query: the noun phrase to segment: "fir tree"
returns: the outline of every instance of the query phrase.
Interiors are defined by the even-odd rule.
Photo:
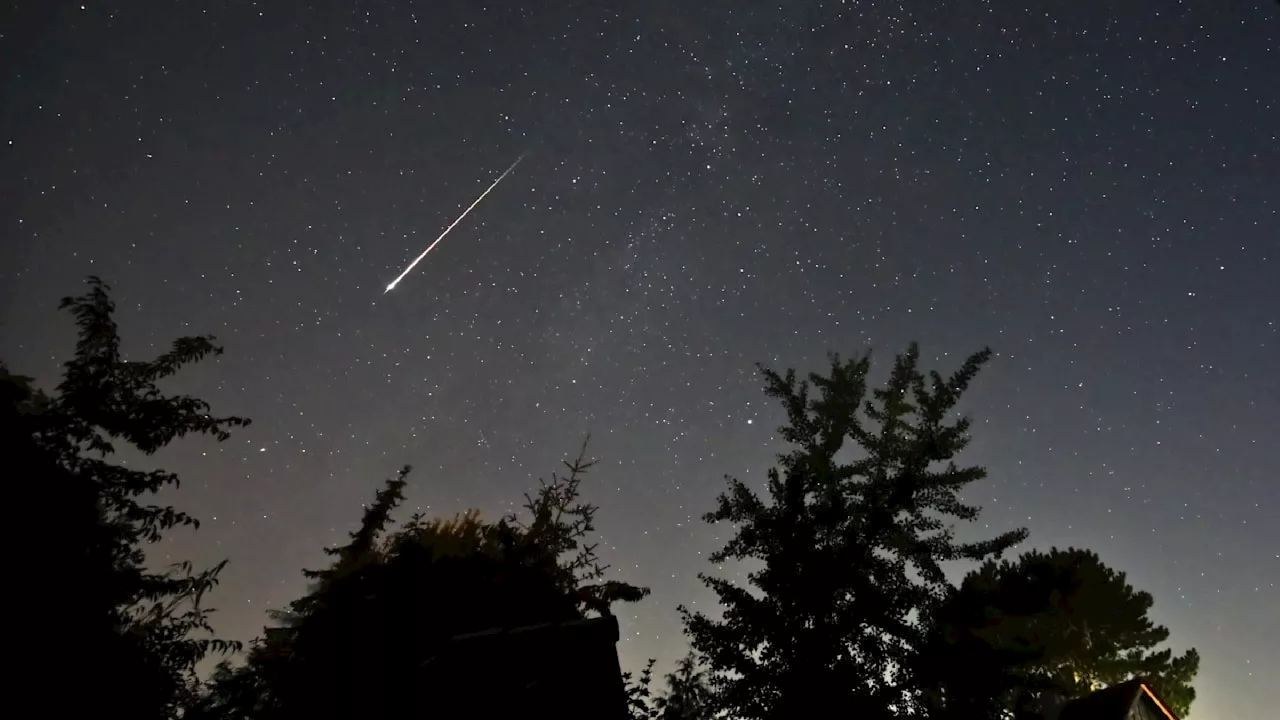
[[[147,565],[145,548],[175,527],[197,527],[197,519],[173,507],[149,503],[155,492],[178,485],[179,476],[165,470],[135,470],[113,459],[120,444],[149,455],[185,435],[206,435],[225,441],[231,428],[249,424],[244,418],[212,416],[208,404],[197,398],[166,394],[156,385],[185,366],[221,352],[211,337],[184,337],[175,341],[170,351],[151,361],[124,360],[108,286],[99,279],[90,277],[85,295],[63,299],[61,307],[70,311],[79,329],[76,349],[54,394],[48,396],[32,388],[29,379],[3,373],[6,460],[35,480],[29,501],[40,507],[58,508],[60,527],[45,541],[43,561],[57,571],[45,574],[40,594],[68,606],[43,624],[42,652],[74,652],[83,673],[76,693],[60,699],[60,712],[71,715],[87,712],[137,718],[175,717],[197,684],[195,667],[208,653],[234,650],[235,644],[212,637],[203,597],[215,585],[222,564],[201,571],[184,562],[159,571]],[[65,660],[44,667],[65,667]]]
[[[934,678],[937,695],[934,716],[950,718],[991,718],[1034,713],[1039,695],[1048,691],[1066,698],[1082,697],[1093,690],[1137,678],[1146,679],[1178,715],[1185,715],[1196,695],[1191,683],[1198,669],[1199,657],[1194,648],[1179,656],[1158,647],[1169,639],[1169,630],[1148,619],[1154,597],[1129,585],[1125,574],[1106,566],[1096,554],[1088,550],[1055,548],[1046,553],[1032,550],[1013,561],[989,562],[968,575],[939,611],[925,671]]]
[[[910,672],[923,635],[917,618],[944,594],[943,562],[994,557],[1025,538],[1025,530],[1011,531],[985,541],[957,543],[950,522],[975,520],[980,508],[961,502],[959,491],[986,476],[982,467],[958,467],[953,460],[969,442],[970,419],[955,416],[956,403],[991,353],[985,350],[972,356],[949,378],[918,370],[919,351],[914,344],[896,359],[888,383],[867,398],[868,355],[851,361],[832,356],[829,375],[810,374],[808,382],[761,367],[768,395],[781,402],[789,418],[780,435],[792,447],[768,473],[766,499],[735,478],[705,520],[733,525],[734,535],[710,560],[716,564],[738,559],[758,564],[745,587],[725,578],[702,575],[703,582],[718,594],[724,614],[719,620],[681,608],[693,648],[707,659],[717,709],[740,719],[780,719],[826,714],[880,719],[914,709],[921,691]]]

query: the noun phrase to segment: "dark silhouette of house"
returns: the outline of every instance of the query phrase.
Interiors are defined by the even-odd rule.
[[[438,654],[425,662],[423,676],[428,679],[421,696],[428,717],[504,718],[521,717],[553,717],[563,720],[625,720],[629,714],[616,647],[620,632],[615,617],[604,617],[499,629],[454,636]]]
[[[1075,699],[1060,705],[1045,707],[1044,720],[1180,720],[1142,679],[1136,679],[1096,691],[1084,697]]]

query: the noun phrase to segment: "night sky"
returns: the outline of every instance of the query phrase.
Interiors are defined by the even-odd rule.
[[[892,354],[919,339],[927,364],[947,371],[985,344],[998,353],[965,403],[977,420],[969,460],[991,471],[968,495],[986,507],[977,532],[1028,526],[1031,546],[1088,546],[1157,598],[1153,617],[1204,655],[1193,718],[1262,718],[1274,711],[1274,668],[1280,666],[1280,456],[1280,89],[1280,5],[1268,2],[891,2],[777,1],[481,3],[477,2],[7,2],[0,41],[0,358],[51,387],[74,342],[71,322],[55,305],[93,273],[113,284],[127,353],[154,355],[178,334],[215,333],[228,352],[172,383],[254,423],[225,444],[185,442],[153,459],[184,474],[175,501],[205,521],[199,533],[166,541],[159,556],[231,561],[215,601],[222,632],[246,640],[305,586],[298,570],[322,565],[321,547],[341,541],[380,482],[405,463],[415,466],[405,510],[505,512],[591,433],[597,465],[586,494],[601,506],[602,553],[624,579],[653,587],[653,597],[622,614],[624,666],[684,653],[676,604],[710,602],[695,577],[725,534],[700,522],[728,474],[759,481],[778,450],[779,410],[764,397],[753,363],[823,370],[826,353],[874,350],[881,378]],[[388,295],[387,284],[523,152],[523,162]]]

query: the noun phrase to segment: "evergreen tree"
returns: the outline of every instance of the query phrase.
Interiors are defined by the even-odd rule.
[[[734,535],[710,561],[746,560],[760,565],[748,575],[749,588],[722,577],[701,576],[719,597],[724,613],[719,620],[681,608],[693,648],[708,660],[716,708],[735,718],[772,720],[825,714],[881,719],[915,709],[921,691],[910,670],[923,637],[918,617],[942,597],[946,583],[941,563],[959,560],[981,560],[998,555],[1024,538],[1025,530],[1011,531],[984,542],[956,542],[950,520],[974,521],[980,509],[959,500],[960,490],[986,476],[982,467],[958,467],[952,459],[968,444],[969,418],[955,417],[955,404],[991,353],[985,350],[972,356],[950,378],[918,370],[919,349],[914,345],[896,359],[887,384],[867,397],[868,355],[851,361],[832,356],[829,375],[810,374],[808,382],[761,367],[768,395],[782,402],[789,421],[779,432],[794,449],[778,456],[779,467],[768,471],[766,500],[735,478],[705,520],[733,525]]]
[[[1153,604],[1152,596],[1129,585],[1125,573],[1112,570],[1091,550],[1055,550],[1026,552],[1015,561],[989,562],[969,575],[939,610],[925,673],[935,677],[937,717],[974,718],[1031,714],[1041,693],[1052,692],[1066,698],[1082,697],[1095,689],[1143,677],[1178,715],[1186,715],[1196,694],[1191,684],[1200,663],[1194,648],[1179,656],[1158,647],[1169,638],[1169,629],[1154,624],[1147,616]]]
[[[636,601],[648,594],[646,589],[603,579],[605,571],[588,539],[594,531],[595,506],[581,500],[581,481],[591,464],[585,460],[585,446],[565,476],[555,475],[526,500],[525,513],[486,523],[474,510],[447,520],[414,516],[388,534],[391,514],[402,501],[408,467],[381,489],[347,544],[327,551],[333,562],[327,569],[304,572],[313,583],[310,591],[279,614],[240,668],[221,667],[211,690],[191,712],[190,718],[256,718],[263,720],[322,717],[343,718],[419,715],[427,708],[444,717],[467,710],[457,688],[439,678],[452,678],[444,652],[451,638],[470,633],[576,620],[594,613],[607,613],[612,602]]]
[[[31,507],[57,508],[59,530],[46,535],[41,562],[52,570],[41,578],[40,595],[66,605],[44,620],[40,651],[55,655],[44,668],[67,667],[57,655],[74,650],[79,674],[76,693],[59,698],[61,714],[89,712],[132,718],[174,718],[196,687],[195,667],[209,653],[235,649],[235,645],[212,637],[202,597],[215,585],[222,564],[199,572],[186,562],[158,571],[146,563],[145,548],[175,526],[197,527],[195,518],[172,507],[148,503],[155,492],[178,485],[178,475],[164,470],[138,471],[112,459],[121,443],[150,455],[185,434],[203,434],[225,441],[231,428],[249,423],[240,417],[215,417],[202,399],[164,394],[156,384],[184,367],[221,351],[209,336],[176,339],[171,350],[152,361],[125,361],[107,285],[92,277],[85,295],[63,299],[61,306],[74,316],[79,333],[76,349],[53,396],[34,390],[29,379],[2,372],[5,460],[35,481],[23,484]]]

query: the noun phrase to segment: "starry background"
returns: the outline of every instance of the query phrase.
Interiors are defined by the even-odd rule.
[[[1280,424],[1280,106],[1280,6],[1263,2],[702,2],[481,3],[8,2],[0,40],[0,199],[3,223],[0,358],[51,387],[74,339],[55,303],[93,272],[113,283],[128,352],[153,355],[179,334],[214,332],[228,352],[173,383],[255,423],[223,445],[184,442],[155,460],[184,473],[177,501],[204,519],[203,529],[160,546],[163,558],[232,559],[216,601],[222,631],[246,640],[304,587],[298,569],[323,563],[320,547],[340,541],[380,481],[406,462],[415,467],[407,506],[447,515],[474,505],[492,516],[511,508],[591,431],[598,464],[586,492],[601,507],[602,552],[621,577],[653,587],[654,596],[624,616],[623,664],[683,654],[676,604],[710,602],[695,577],[720,534],[700,521],[728,474],[759,480],[772,462],[780,413],[763,397],[753,363],[820,370],[826,353],[874,350],[882,361],[917,338],[929,364],[946,369],[985,344],[998,352],[966,404],[979,420],[968,459],[992,471],[969,495],[986,507],[978,532],[1029,526],[1032,546],[1089,546],[1156,596],[1155,618],[1204,655],[1194,717],[1266,717],[1280,658],[1277,428]],[[526,160],[388,296],[382,288],[522,152]]]

